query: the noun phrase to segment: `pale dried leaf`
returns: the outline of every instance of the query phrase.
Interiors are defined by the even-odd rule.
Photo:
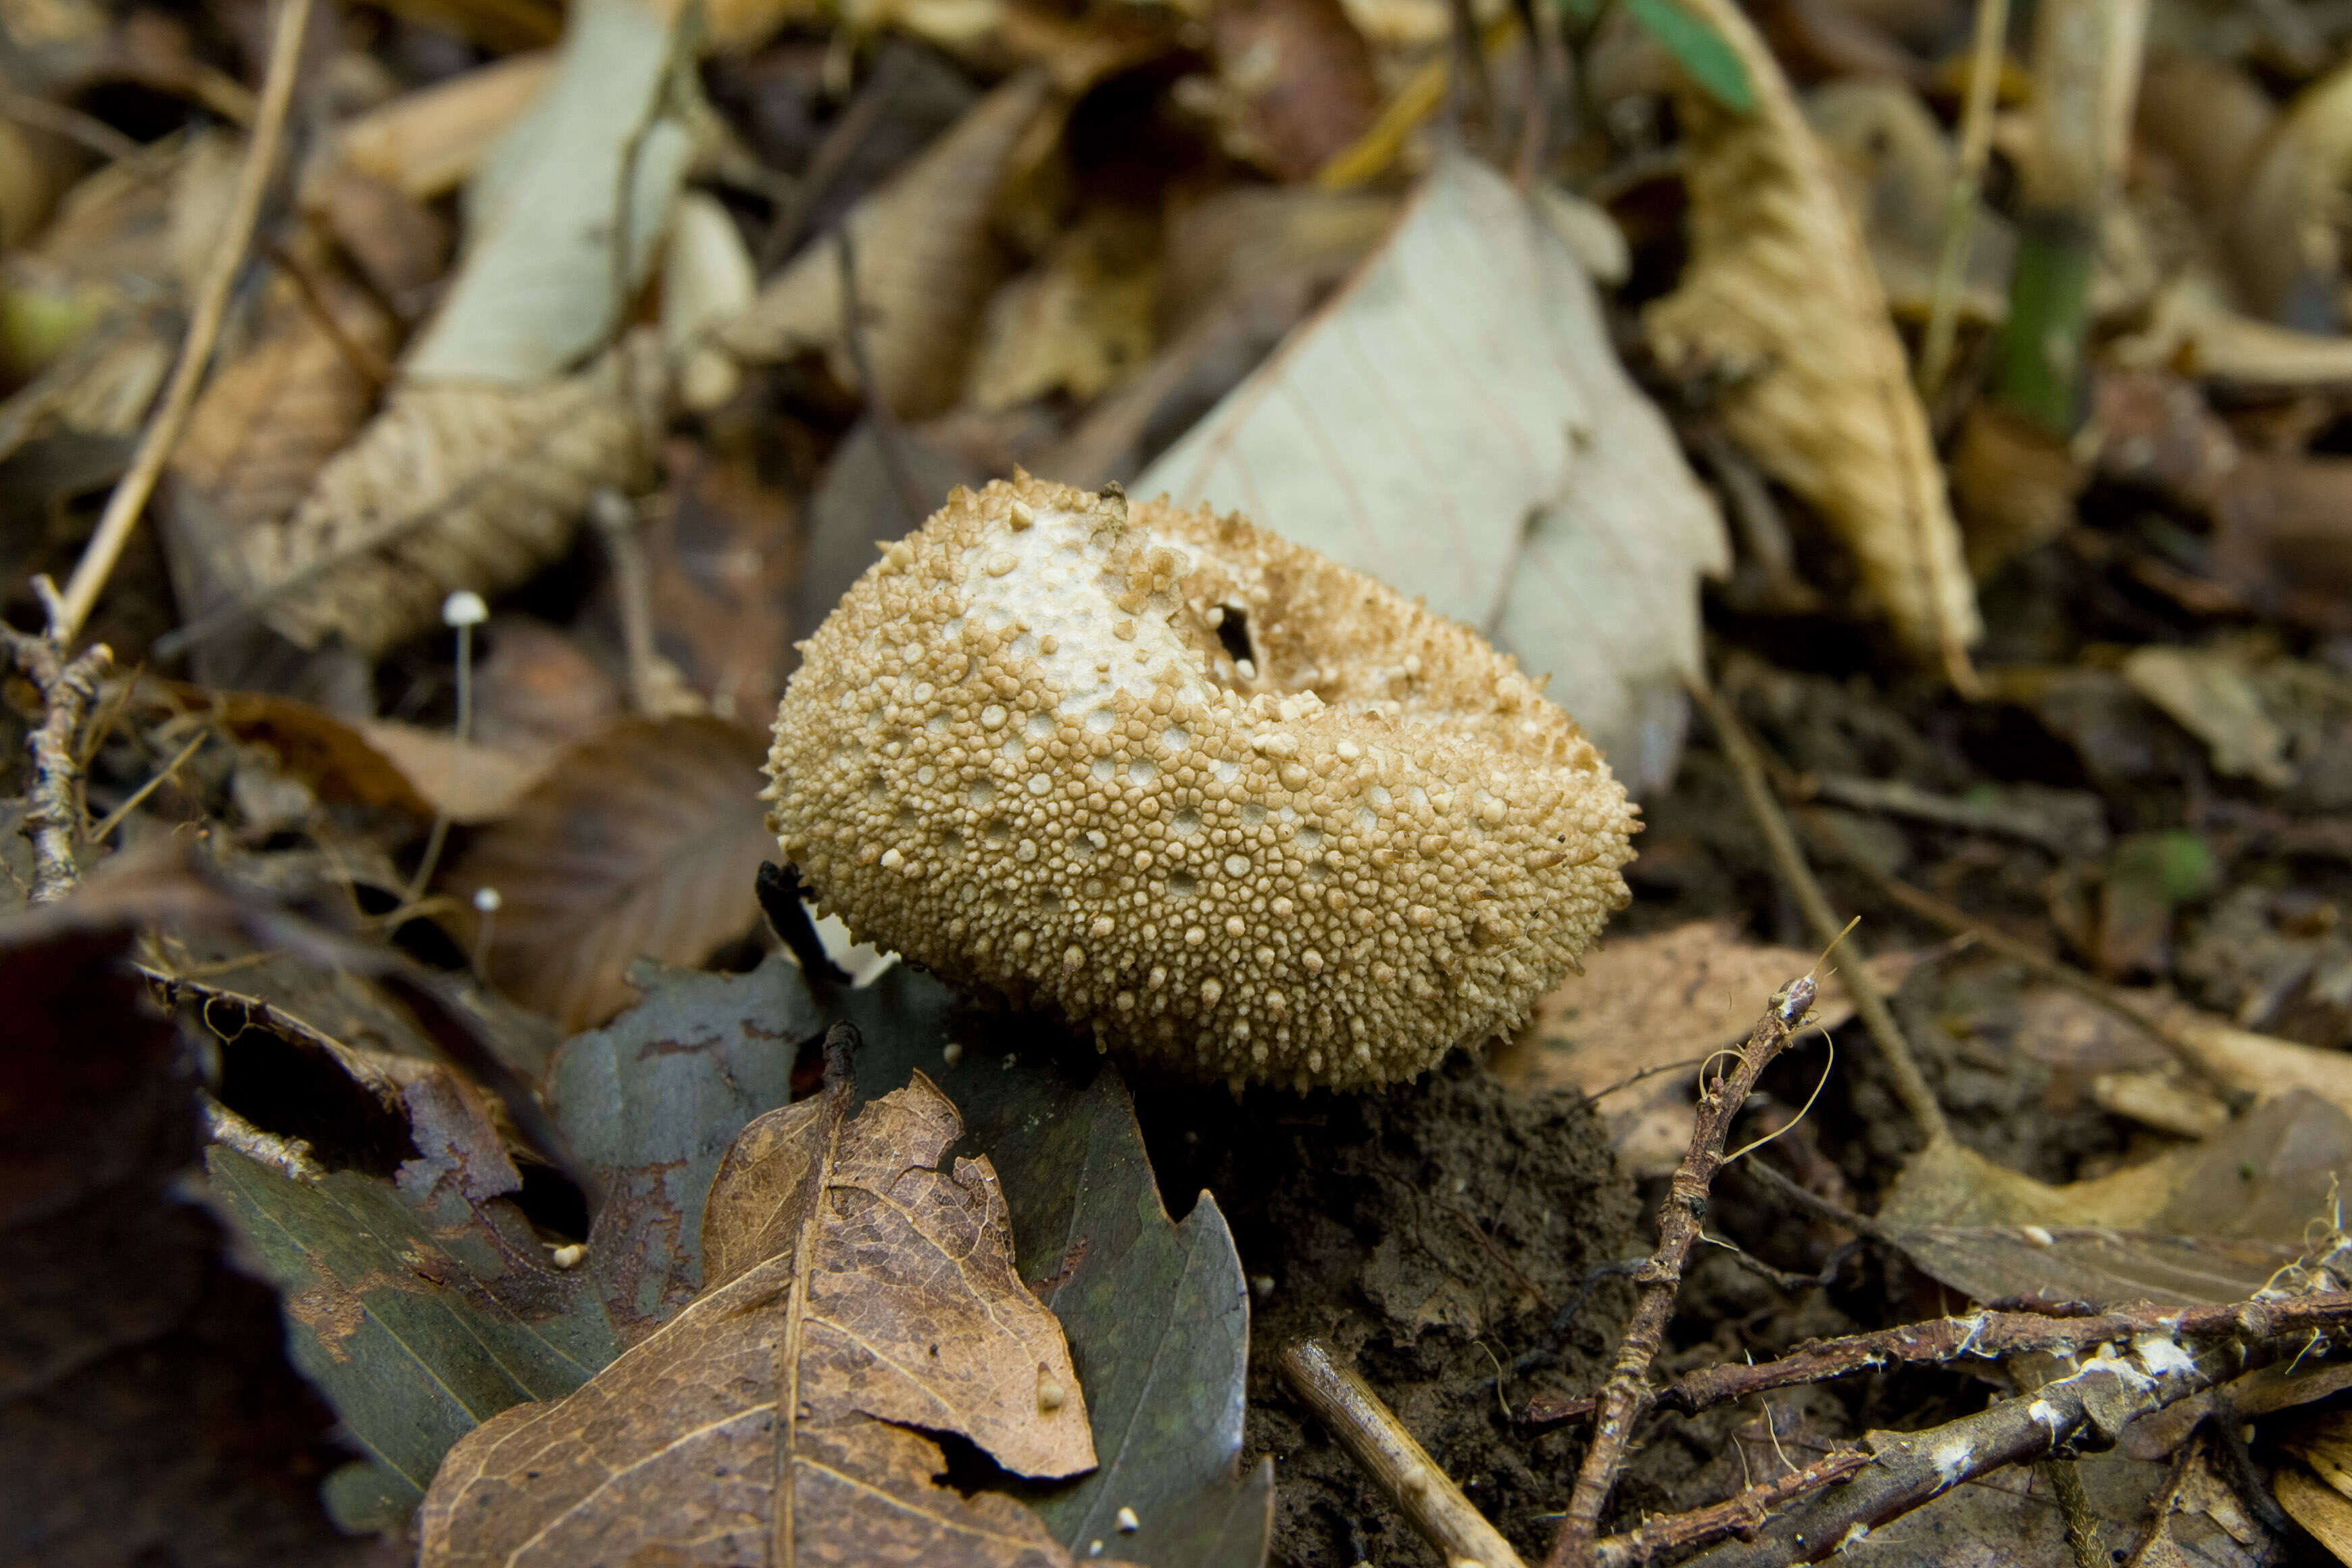
[[[430,809],[460,825],[484,824],[510,816],[527,795],[549,775],[562,753],[558,746],[493,746],[460,741],[450,733],[394,721],[362,721],[353,727],[369,746],[387,759]]]
[[[2290,1466],[2278,1468],[2270,1483],[2278,1504],[2305,1530],[2342,1563],[2352,1563],[2352,1501],[2332,1486],[2325,1484],[2299,1468]]]
[[[413,198],[430,198],[448,193],[471,176],[496,141],[541,91],[555,68],[554,51],[541,50],[511,56],[395,99],[349,121],[337,133],[337,152],[345,166],[394,186]]]
[[[1769,472],[1817,509],[1854,555],[1864,582],[1897,636],[1913,653],[1960,676],[1982,628],[1929,430],[1863,239],[1777,62],[1732,0],[1684,0],[1737,50],[1756,89],[1756,109],[1736,115],[1686,79],[1676,89],[1691,202],[1692,259],[1677,291],[1645,312],[1650,341],[1666,365],[1727,375],[1718,405],[1729,433]]]
[[[1494,1055],[1492,1068],[1506,1083],[1528,1092],[1571,1088],[1590,1097],[1617,1088],[1599,1104],[1622,1163],[1639,1175],[1666,1174],[1679,1162],[1690,1140],[1697,1059],[1740,1040],[1761,1015],[1771,995],[1815,965],[1811,952],[1750,942],[1730,921],[1701,921],[1651,934],[1610,941],[1584,957],[1584,972],[1538,1001],[1532,1020]],[[1853,1005],[1833,971],[1822,979],[1815,1009],[1819,1028],[1838,1029],[1853,1014]],[[1898,983],[1912,955],[1891,952],[1870,961],[1881,986]],[[1687,1064],[1626,1085],[1636,1075],[1674,1063]]]
[[[636,997],[625,972],[639,956],[693,965],[751,929],[758,917],[753,881],[760,865],[776,852],[757,795],[765,746],[761,735],[704,718],[622,724],[562,757],[551,774],[509,817],[479,837],[445,879],[466,900],[482,888],[495,889],[501,901],[489,930],[488,971],[506,993],[575,1029],[600,1024]]]
[[[959,1434],[1014,1472],[1041,1478],[1074,1475],[1095,1464],[1086,1409],[1059,1327],[1015,1272],[1007,1209],[986,1159],[940,1162],[963,1128],[955,1108],[921,1075],[850,1119],[851,1086],[843,1079],[817,1098],[770,1112],[745,1128],[714,1184],[703,1222],[707,1289],[692,1304],[569,1398],[511,1411],[464,1438],[441,1467],[420,1516],[423,1568],[614,1559],[760,1564],[818,1561],[1053,1565],[1071,1561],[1035,1515],[996,1493],[964,1496],[933,1482],[944,1461],[929,1432]]]
[[[2305,89],[2271,128],[2247,168],[2242,169],[2236,215],[2229,235],[2234,262],[2254,308],[2267,317],[2307,324],[2330,323],[2338,312],[2334,295],[2342,275],[2341,191],[2352,174],[2352,67],[2343,67]]]
[[[2205,743],[2216,770],[2230,776],[2252,778],[2275,789],[2293,784],[2297,772],[2285,759],[2286,735],[2264,711],[2243,664],[2221,651],[2149,646],[2135,650],[2124,662],[2123,674],[2133,689]]]
[[[325,323],[302,300],[294,281],[282,276],[273,279],[248,348],[214,375],[195,405],[171,459],[171,470],[180,483],[193,487],[232,531],[280,520],[293,510],[330,458],[358,432],[373,405],[377,389]],[[318,284],[322,303],[349,342],[382,360],[393,352],[395,328],[388,313],[362,289],[331,276]]]
[[[333,459],[291,516],[247,536],[247,569],[255,591],[271,593],[264,618],[299,646],[316,647],[331,633],[370,656],[436,624],[445,595],[462,587],[489,595],[520,584],[567,549],[589,492],[600,485],[625,485],[638,462],[639,424],[629,398],[658,384],[655,356],[625,343],[586,373],[526,388],[461,383],[404,385],[354,443]]]
[[[660,330],[664,347],[679,382],[682,399],[689,409],[707,412],[725,405],[740,386],[740,374],[733,361],[709,342],[714,332],[751,306],[758,291],[754,261],[733,218],[716,198],[699,191],[681,195],[667,243],[662,267]]]
[[[574,7],[548,85],[499,139],[465,191],[466,237],[457,275],[435,319],[414,346],[402,368],[412,378],[464,380],[529,387],[572,368],[608,342],[632,295],[652,265],[693,148],[693,138],[675,113],[665,112],[673,81],[671,29],[634,0],[586,0]]]
[[[1013,154],[1049,95],[1048,79],[1031,71],[1005,82],[976,105],[954,129],[851,211],[845,221],[852,239],[867,352],[885,401],[903,415],[919,416],[939,411],[955,401],[982,305],[1003,274],[1003,258],[988,227],[992,205]],[[845,341],[837,238],[829,233],[809,246],[763,289],[755,304],[720,336],[726,347],[748,361],[770,361],[820,349],[845,386],[859,384]]]
[[[1239,510],[1261,525],[1424,598],[1432,609],[1480,627],[1539,677],[1635,788],[1663,784],[1678,754],[1684,714],[1680,680],[1699,668],[1697,575],[1725,569],[1727,546],[1713,502],[1692,478],[1664,421],[1616,363],[1592,287],[1543,215],[1482,163],[1451,157],[1424,182],[1388,241],[1339,296],[1129,487],[1138,494]]]
[[[2289,1089],[2201,1144],[2185,1146],[2102,1177],[2053,1187],[2000,1165],[1947,1138],[1932,1142],[1908,1161],[1877,1214],[1879,1223],[1923,1271],[1979,1300],[2034,1293],[2108,1303],[2130,1300],[2226,1301],[2248,1296],[2304,1253],[2308,1226],[2331,1213],[2336,1171],[2352,1158],[2352,1119],[2321,1095]]]

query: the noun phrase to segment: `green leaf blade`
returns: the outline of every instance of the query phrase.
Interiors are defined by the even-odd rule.
[[[1630,15],[1659,42],[1694,81],[1728,110],[1742,114],[1754,110],[1757,100],[1745,64],[1728,43],[1713,27],[1673,0],[1623,0]]]

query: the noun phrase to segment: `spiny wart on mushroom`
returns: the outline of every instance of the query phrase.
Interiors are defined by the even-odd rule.
[[[1022,479],[956,494],[920,531],[891,545],[809,640],[774,729],[771,820],[785,855],[853,931],[968,987],[1055,1010],[1113,1047],[1204,1077],[1361,1088],[1411,1076],[1519,1022],[1622,904],[1635,808],[1571,720],[1484,640],[1370,579],[1234,518]],[[1239,611],[1252,658],[1237,660],[1217,630]]]

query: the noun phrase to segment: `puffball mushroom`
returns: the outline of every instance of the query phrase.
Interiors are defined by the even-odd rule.
[[[1622,904],[1635,808],[1574,721],[1483,639],[1372,580],[1239,520],[1022,479],[956,494],[919,531],[889,546],[813,636],[778,713],[770,763],[772,828],[824,910],[954,984],[1056,1012],[1113,1047],[1202,1077],[1359,1089],[1406,1078],[1518,1023]]]

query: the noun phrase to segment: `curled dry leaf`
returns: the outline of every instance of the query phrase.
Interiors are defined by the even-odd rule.
[[[856,285],[868,354],[885,401],[908,416],[934,413],[952,404],[961,389],[970,344],[985,301],[1003,273],[1003,256],[990,232],[991,211],[1011,159],[1049,94],[1049,79],[1035,70],[1006,81],[975,106],[952,131],[849,213],[846,222],[855,251]],[[820,349],[845,386],[859,384],[846,344],[837,238],[830,233],[810,246],[762,290],[755,304],[719,336],[722,343],[740,357],[759,363]]]
[[[638,463],[640,423],[630,397],[659,384],[650,342],[623,344],[586,373],[524,388],[457,382],[403,386],[357,441],[329,463],[300,506],[286,519],[256,530],[245,542],[252,590],[268,595],[263,616],[272,627],[300,646],[316,647],[332,633],[370,656],[437,623],[444,596],[458,587],[491,594],[518,584],[566,548],[589,493],[598,486],[625,483]]]
[[[513,1410],[468,1435],[445,1460],[420,1514],[423,1568],[630,1558],[754,1563],[883,1560],[936,1564],[1058,1564],[1071,1561],[1039,1519],[1008,1499],[936,1486],[944,1456],[929,1433],[956,1433],[1018,1475],[1058,1479],[1095,1465],[1086,1405],[1059,1327],[1015,1272],[1008,1213],[987,1160],[941,1158],[963,1130],[956,1108],[922,1076],[850,1117],[853,1086],[840,1072],[819,1096],[764,1115],[743,1131],[715,1181],[702,1223],[707,1289],[693,1303],[569,1398]]]
[[[1263,527],[1417,595],[1437,613],[1471,624],[1540,678],[1636,792],[1668,778],[1679,751],[1684,713],[1681,679],[1699,668],[1697,577],[1727,564],[1721,521],[1658,415],[1616,362],[1592,286],[1544,214],[1485,165],[1456,156],[1432,171],[1384,244],[1339,294],[1132,484],[1137,494],[1240,510]]]
[[[757,795],[762,738],[709,719],[623,723],[567,754],[509,818],[478,837],[445,880],[465,900],[485,888],[496,889],[500,903],[488,931],[489,973],[506,993],[575,1029],[601,1023],[636,997],[625,975],[641,955],[691,965],[751,929],[758,917],[753,881],[759,866],[775,853]]]
[[[1160,289],[1158,226],[1124,213],[1105,210],[1063,234],[1040,266],[1003,286],[990,302],[982,341],[968,374],[967,399],[975,408],[995,412],[1064,389],[1076,402],[1086,403],[1143,365],[1153,349]]]
[[[1660,358],[1670,366],[1724,376],[1720,410],[1727,429],[1769,471],[1815,507],[1854,554],[1864,581],[1897,636],[1916,656],[1937,660],[1957,681],[1970,680],[1967,651],[1981,633],[1974,595],[1926,418],[1863,239],[1780,68],[1732,0],[1684,0],[1736,49],[1755,89],[1756,108],[1738,115],[1685,78],[1675,97],[1685,132],[1694,257],[1676,292],[1649,309],[1644,324]]]

